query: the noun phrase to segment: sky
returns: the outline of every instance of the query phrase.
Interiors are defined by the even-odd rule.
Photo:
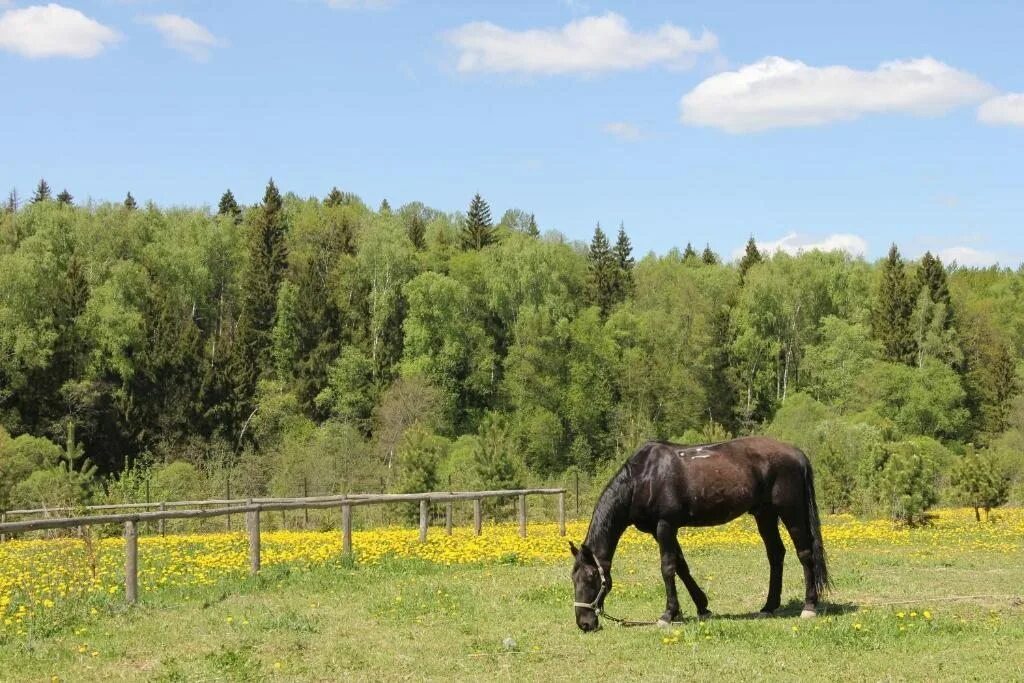
[[[750,236],[770,249],[838,248],[878,259],[894,241],[909,258],[928,250],[964,265],[1019,265],[1024,256],[1024,42],[1024,2],[735,3],[716,1],[613,3],[578,0],[496,2],[389,0],[63,0],[59,3],[0,0],[0,191],[15,187],[25,197],[42,176],[58,191],[66,187],[78,201],[122,200],[126,192],[161,205],[215,205],[225,188],[247,203],[259,201],[268,178],[301,196],[323,196],[334,186],[357,193],[371,206],[419,201],[444,211],[464,210],[476,191],[487,199],[496,218],[510,207],[534,213],[541,228],[588,241],[598,221],[610,233],[623,223],[637,253],[662,253],[690,242],[733,258]]]

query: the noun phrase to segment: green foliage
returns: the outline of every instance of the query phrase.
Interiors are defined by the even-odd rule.
[[[499,416],[490,413],[482,420],[478,434],[478,440],[474,453],[474,463],[476,472],[482,485],[488,490],[515,489],[523,487],[523,477],[521,463],[517,457],[513,442],[510,438],[504,420]]]
[[[150,475],[150,482],[153,496],[157,499],[169,501],[192,500],[201,500],[206,498],[209,492],[206,479],[201,471],[191,463],[180,460],[154,467]]]
[[[439,437],[421,425],[417,425],[406,432],[399,450],[399,461],[402,472],[401,491],[405,493],[415,493],[436,491],[443,487],[439,474],[440,466],[445,457],[448,443],[443,437]]]
[[[950,474],[954,497],[960,503],[974,508],[976,517],[980,521],[979,509],[984,509],[987,519],[991,509],[1006,504],[1009,498],[1010,478],[1001,468],[994,457],[988,453],[969,448],[967,453],[959,458],[955,463]]]
[[[221,197],[218,206],[218,215],[222,216],[226,216],[236,222],[240,220],[242,212],[231,190],[227,189]]]
[[[611,249],[606,235],[598,224],[595,228],[594,235],[589,248],[588,253],[590,268],[590,278],[591,302],[598,306],[603,316],[607,316],[613,305],[619,300],[620,272],[617,256]]]
[[[764,257],[758,249],[752,235],[748,240],[742,257],[739,262],[738,267],[741,282],[744,281],[747,273],[754,265],[761,262]]]
[[[130,211],[133,211],[137,209],[137,203],[130,190],[126,195],[123,204],[124,208]]]
[[[51,189],[45,179],[40,179],[40,180],[30,202],[34,204],[47,201],[51,199]]]

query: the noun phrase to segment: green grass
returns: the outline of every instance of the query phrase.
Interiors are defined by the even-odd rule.
[[[787,554],[783,614],[763,621],[748,618],[763,602],[768,573],[762,550],[750,547],[692,552],[688,558],[695,576],[710,596],[715,619],[697,623],[691,605],[685,604],[687,619],[669,629],[623,628],[608,623],[596,634],[578,632],[572,617],[568,551],[564,563],[443,567],[416,561],[394,561],[371,567],[334,565],[301,572],[273,566],[257,578],[200,589],[169,589],[143,594],[141,605],[129,609],[112,601],[96,615],[72,619],[0,642],[0,678],[6,681],[126,681],[419,680],[423,679],[504,680],[826,680],[1024,680],[1024,605],[1010,598],[937,599],[957,595],[1024,595],[1024,552],[959,554],[954,547],[895,548],[880,543],[855,550],[836,550],[830,558],[837,587],[822,617],[812,621],[796,618],[802,593],[794,553]],[[614,568],[616,586],[606,605],[614,615],[654,620],[665,606],[657,555],[636,552],[618,556]],[[894,606],[868,607],[868,603],[909,600]]]

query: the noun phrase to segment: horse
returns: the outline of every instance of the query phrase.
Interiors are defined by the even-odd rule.
[[[767,600],[757,616],[769,616],[780,607],[785,549],[778,526],[780,518],[789,533],[803,569],[806,588],[801,618],[811,618],[817,615],[818,602],[831,586],[823,547],[811,463],[801,450],[771,438],[754,436],[709,444],[687,446],[661,441],[648,441],[629,457],[604,489],[596,505],[584,542],[579,548],[569,543],[574,562],[571,574],[574,587],[576,625],[585,632],[597,630],[605,599],[612,588],[611,565],[619,540],[629,525],[653,536],[659,545],[667,606],[657,623],[663,626],[679,618],[680,609],[675,580],[677,574],[690,595],[700,618],[710,615],[707,596],[692,577],[677,538],[679,528],[721,525],[749,512],[754,517],[768,556],[769,580]]]

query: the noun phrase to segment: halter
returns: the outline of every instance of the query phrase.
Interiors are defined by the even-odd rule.
[[[573,606],[575,607],[589,609],[593,611],[598,615],[602,614],[602,610],[600,603],[603,597],[607,594],[608,588],[607,580],[602,566],[599,561],[595,557],[595,563],[597,567],[600,578],[601,585],[597,595],[592,602],[588,603],[574,601]]]

